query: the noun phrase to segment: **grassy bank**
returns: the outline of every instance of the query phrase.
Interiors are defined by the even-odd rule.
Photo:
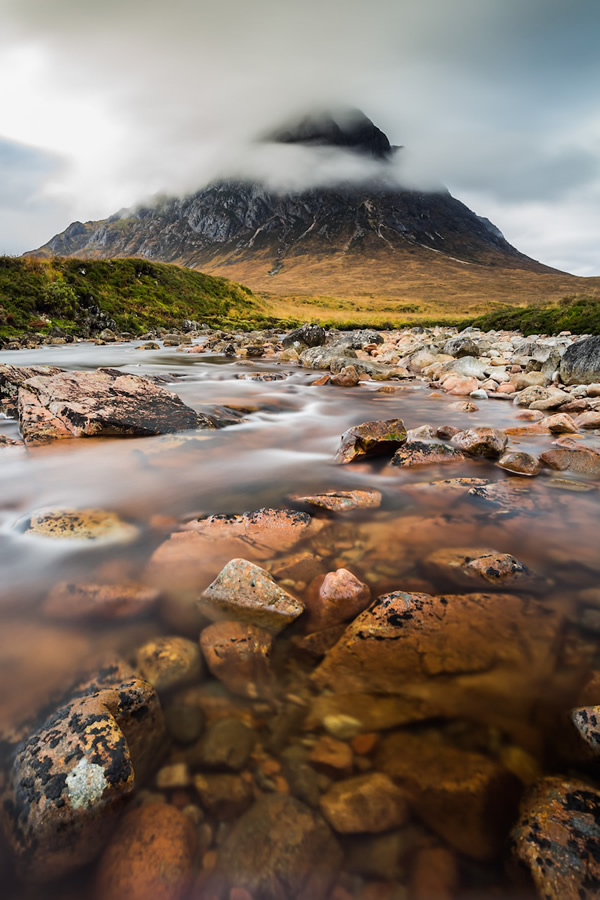
[[[223,328],[234,327],[243,329],[264,328],[278,323],[262,301],[247,288],[227,280],[176,266],[137,259],[100,260],[96,261],[55,258],[48,260],[24,258],[0,257],[0,337],[9,338],[28,332],[46,333],[56,326],[68,334],[81,334],[96,308],[115,321],[118,330],[141,334],[152,328],[176,328],[185,318]]]
[[[569,331],[575,334],[600,334],[600,295],[576,295],[564,298],[555,305],[536,308],[522,308],[506,307],[473,319],[471,323],[485,330],[520,330],[526,335],[543,333],[556,334],[562,331]]]

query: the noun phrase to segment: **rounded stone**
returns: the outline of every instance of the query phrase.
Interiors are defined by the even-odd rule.
[[[514,474],[531,477],[538,475],[541,470],[541,465],[539,460],[530,454],[523,451],[509,451],[502,454],[502,455],[496,464],[501,468]]]
[[[195,743],[201,735],[204,727],[205,715],[200,707],[175,702],[166,707],[164,715],[167,729],[172,738],[179,743],[186,745]]]
[[[408,807],[405,795],[385,774],[375,773],[350,778],[336,783],[321,797],[320,806],[322,813],[331,826],[338,832],[346,834],[363,832],[376,833],[388,830],[404,824],[408,817]]]
[[[179,685],[201,680],[203,671],[202,657],[198,645],[189,639],[177,636],[166,636],[153,639],[139,649],[135,655],[135,667],[145,679],[159,691],[166,691]]]
[[[190,882],[196,841],[195,830],[190,819],[173,806],[161,803],[149,803],[131,811],[123,818],[99,862],[95,879],[94,900],[179,900],[186,892]]]
[[[271,694],[270,654],[273,642],[272,635],[264,629],[254,625],[233,621],[222,621],[209,626],[200,634],[200,644],[204,658],[212,674],[222,682],[233,693],[252,698]]]
[[[245,766],[255,745],[255,734],[251,729],[238,719],[226,718],[217,721],[209,727],[200,746],[198,755],[193,752],[193,760],[206,768],[239,771]]]
[[[371,592],[369,587],[358,579],[352,572],[344,568],[340,568],[323,576],[319,576],[310,583],[305,595],[306,612],[307,616],[306,627],[308,631],[318,631],[343,622],[356,616],[368,606],[371,598]]]

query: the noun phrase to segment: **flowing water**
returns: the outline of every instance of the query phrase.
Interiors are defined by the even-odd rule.
[[[462,413],[449,408],[455,399],[435,392],[419,381],[402,383],[394,393],[381,392],[377,381],[350,388],[312,385],[316,373],[273,363],[159,351],[140,351],[135,343],[100,346],[85,343],[0,354],[0,361],[18,365],[46,364],[79,370],[111,365],[132,373],[167,377],[169,388],[195,409],[228,404],[245,411],[242,422],[219,430],[137,439],[79,439],[31,449],[12,447],[0,450],[0,722],[4,728],[22,719],[99,660],[111,655],[130,656],[134,649],[155,634],[173,633],[172,621],[166,623],[163,609],[136,622],[54,621],[40,610],[44,597],[58,581],[145,581],[149,557],[179,524],[196,516],[289,506],[288,495],[335,489],[378,489],[384,495],[381,507],[322,516],[327,525],[282,556],[305,551],[319,555],[327,572],[345,566],[371,587],[373,597],[394,590],[459,593],[463,591],[427,563],[427,556],[441,548],[486,548],[512,554],[534,571],[543,583],[540,605],[560,623],[549,640],[542,678],[538,658],[522,659],[455,703],[455,715],[414,726],[440,740],[510,763],[524,781],[539,770],[564,771],[553,743],[551,722],[572,704],[590,671],[598,666],[599,613],[582,620],[583,601],[597,585],[600,568],[597,529],[600,496],[594,484],[557,478],[548,473],[534,479],[511,477],[488,460],[396,470],[390,475],[380,461],[339,466],[333,462],[341,433],[362,421],[400,417],[409,429],[425,424],[515,426],[524,424],[512,402],[480,401],[478,413]],[[45,539],[24,533],[27,521],[38,510],[75,507],[109,509],[138,528],[137,538],[125,544],[102,544],[91,550],[84,543]],[[469,896],[497,896],[506,890],[502,866],[462,861],[461,879]],[[497,504],[465,492],[426,484],[459,476],[518,486],[511,503]],[[285,653],[278,663],[283,692],[295,689],[316,663]],[[16,881],[8,891],[8,897],[45,898],[56,894],[49,886],[24,887]],[[514,436],[518,448],[540,452],[551,443],[550,435]],[[261,381],[247,378],[258,372],[286,373],[283,380]],[[218,574],[222,560],[206,561],[207,583]],[[0,421],[0,432],[18,437],[15,421]],[[294,586],[300,596],[306,583]]]

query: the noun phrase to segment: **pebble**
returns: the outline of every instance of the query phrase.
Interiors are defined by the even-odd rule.
[[[232,771],[239,771],[244,768],[254,747],[256,739],[254,732],[246,725],[238,719],[232,718],[223,718],[210,725],[196,753],[192,747],[191,756],[193,763],[211,769],[220,769]]]
[[[142,676],[160,692],[169,690],[180,685],[199,681],[203,673],[202,659],[198,645],[191,640],[178,636],[165,636],[155,638],[143,646],[136,652],[134,661],[136,669]]]
[[[337,782],[321,797],[320,806],[323,815],[335,831],[345,834],[368,832],[375,833],[386,831],[406,823],[408,816],[408,806],[405,794],[386,775],[377,772],[370,774],[358,776]]]
[[[310,754],[310,762],[318,769],[327,773],[347,774],[352,770],[353,760],[353,753],[351,748],[347,743],[328,736],[321,736],[314,746]]]
[[[307,631],[319,631],[339,624],[358,615],[369,605],[371,597],[371,589],[346,568],[339,568],[334,572],[330,572],[313,580],[304,595],[305,611],[305,626]]]

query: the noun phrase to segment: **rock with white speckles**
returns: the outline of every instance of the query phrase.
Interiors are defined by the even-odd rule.
[[[58,709],[23,741],[8,750],[8,772],[2,798],[3,827],[14,852],[17,871],[25,880],[43,882],[66,874],[88,863],[98,855],[113,829],[124,802],[133,792],[135,786],[147,776],[159,753],[164,737],[164,725],[158,698],[150,684],[135,678],[113,686],[91,682],[78,698]]]

